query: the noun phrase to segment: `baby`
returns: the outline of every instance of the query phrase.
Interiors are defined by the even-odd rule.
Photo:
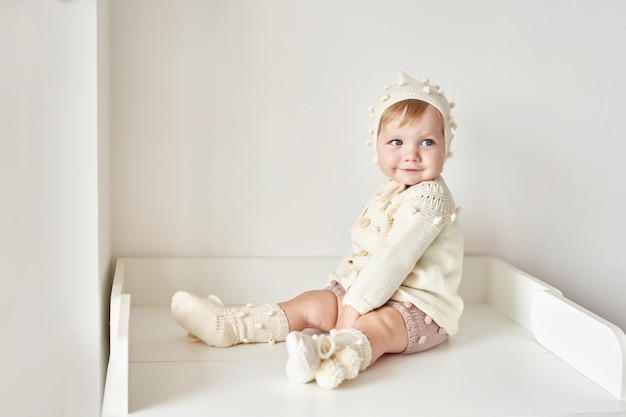
[[[370,132],[375,151],[375,161],[387,179],[374,193],[351,230],[351,247],[331,274],[327,288],[307,291],[290,300],[274,304],[227,309],[214,295],[204,299],[183,291],[176,292],[170,306],[177,322],[189,332],[192,339],[202,341],[211,346],[226,347],[241,343],[285,341],[289,356],[286,366],[287,377],[303,384],[314,380],[321,386],[334,389],[345,380],[354,378],[386,353],[415,353],[437,346],[456,333],[464,304],[457,291],[461,278],[463,255],[463,240],[457,216],[458,210],[441,175],[445,162],[451,154],[450,147],[456,125],[450,111],[455,104],[448,102],[441,88],[424,79],[417,80],[401,72],[395,83],[386,87],[370,110],[372,121]],[[304,329],[317,329],[321,334],[312,334]]]

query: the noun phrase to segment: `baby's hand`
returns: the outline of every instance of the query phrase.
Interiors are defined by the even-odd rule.
[[[338,316],[337,321],[335,327],[338,330],[349,328],[353,327],[354,324],[361,315],[357,310],[350,306],[343,306]]]

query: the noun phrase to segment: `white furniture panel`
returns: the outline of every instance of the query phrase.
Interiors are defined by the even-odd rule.
[[[460,291],[466,303],[459,332],[446,343],[430,351],[413,355],[388,355],[354,380],[346,382],[335,390],[325,390],[314,383],[302,385],[289,381],[284,371],[287,354],[283,343],[240,345],[225,349],[187,342],[185,331],[177,325],[169,310],[169,300],[176,290],[183,289],[202,295],[216,294],[227,304],[263,303],[287,299],[304,290],[323,287],[327,282],[328,273],[338,260],[334,258],[283,258],[261,259],[205,258],[122,258],[118,260],[111,301],[111,353],[103,409],[103,416],[126,415],[151,417],[179,415],[187,416],[265,414],[280,416],[388,415],[398,413],[429,416],[531,416],[599,415],[626,416],[626,403],[624,393],[624,357],[626,338],[621,330],[566,299],[558,290],[496,258],[485,256],[466,256]],[[587,337],[577,338],[577,330],[582,330]]]
[[[612,324],[557,294],[541,292],[534,297],[532,305],[533,327],[534,334],[539,342],[558,356],[590,378],[618,398],[626,399],[626,387],[624,383],[626,350],[626,338],[623,332]]]

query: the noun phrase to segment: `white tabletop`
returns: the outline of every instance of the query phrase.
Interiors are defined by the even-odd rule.
[[[626,415],[626,402],[618,400],[540,345],[531,333],[485,303],[468,303],[460,324],[460,331],[446,343],[430,351],[412,355],[387,355],[354,380],[345,382],[336,390],[323,389],[312,383],[303,385],[291,382],[283,371],[287,355],[284,343],[241,345],[230,348],[212,348],[200,343],[187,343],[184,330],[178,326],[165,306],[135,306],[131,308],[129,389],[130,393],[129,412],[131,416],[159,417],[182,416],[188,417],[261,415],[284,416],[377,416],[386,415],[453,416],[501,416]]]

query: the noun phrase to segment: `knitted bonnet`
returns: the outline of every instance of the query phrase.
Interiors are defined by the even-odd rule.
[[[368,142],[369,146],[373,144],[375,153],[374,162],[377,162],[376,142],[380,125],[380,120],[382,115],[386,109],[398,102],[409,99],[415,99],[423,101],[435,107],[442,115],[445,143],[445,150],[446,158],[452,157],[452,153],[450,150],[451,141],[454,136],[451,130],[457,128],[454,118],[451,114],[451,110],[454,106],[454,102],[449,102],[445,96],[443,90],[437,85],[431,84],[428,79],[424,78],[416,80],[403,72],[399,72],[397,80],[395,84],[385,86],[384,90],[374,105],[369,108],[370,114],[372,117],[372,124],[369,130],[371,138]]]

